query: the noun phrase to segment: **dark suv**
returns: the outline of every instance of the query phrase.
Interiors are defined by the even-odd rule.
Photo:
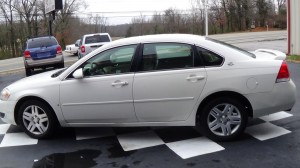
[[[64,58],[62,54],[62,49],[60,45],[58,43],[55,37],[51,36],[47,36],[43,37],[40,37],[28,39],[25,46],[24,59],[24,63],[26,72],[26,76],[30,76],[31,75],[34,68],[45,68],[49,67],[62,68],[64,67]]]

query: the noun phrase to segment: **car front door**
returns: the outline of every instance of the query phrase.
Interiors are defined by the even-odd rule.
[[[134,110],[132,93],[132,89],[134,73],[131,70],[131,64],[137,45],[131,45],[127,46],[119,47],[107,50],[96,55],[81,65],[78,69],[82,68],[83,74],[84,75],[83,79],[74,79],[71,75],[63,81],[60,86],[60,94],[61,108],[66,121],[70,123],[125,123],[136,122],[137,120]]]
[[[195,58],[196,53],[194,53],[193,46],[188,44],[168,43],[155,43],[151,44],[144,44],[142,60],[140,62],[139,69],[134,78],[134,88],[133,92],[135,111],[140,122],[163,122],[182,121],[186,120],[193,110],[205,84],[207,76],[205,69],[199,65],[199,59]]]

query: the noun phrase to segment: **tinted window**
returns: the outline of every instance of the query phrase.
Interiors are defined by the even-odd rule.
[[[55,45],[58,45],[57,41],[53,38],[47,37],[45,38],[36,38],[28,40],[27,45],[28,43],[28,49],[35,48],[43,47],[47,47]]]
[[[222,65],[224,58],[208,50],[198,47],[197,49],[199,53],[199,54],[203,59],[205,67],[206,66],[218,66]]]
[[[140,70],[144,71],[155,70],[169,69],[184,68],[193,67],[193,56],[192,47],[189,45],[184,44],[168,43],[160,43],[156,44],[146,44],[144,45],[142,62],[141,65]]]
[[[110,42],[110,40],[108,36],[109,35],[95,35],[91,36],[87,36],[85,40],[85,44],[97,43],[104,42]]]
[[[131,64],[132,59],[136,49],[136,45],[132,45],[128,46],[120,47],[108,50],[98,54],[91,59],[86,62],[83,66],[82,65],[83,69],[84,76],[104,75],[107,74],[117,74],[130,72]]]

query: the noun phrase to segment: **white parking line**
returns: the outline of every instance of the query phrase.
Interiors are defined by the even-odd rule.
[[[269,115],[261,117],[259,118],[267,122],[274,121],[286,118],[293,116],[292,114],[282,111],[283,112],[280,112]]]
[[[122,134],[117,136],[118,139],[124,151],[128,151],[140,149],[150,147],[156,146],[164,144],[164,143],[162,140],[155,132],[151,131],[147,131],[145,132],[141,132],[126,134]]]
[[[10,124],[1,124],[0,127],[0,134],[5,134],[9,128],[10,126]]]
[[[193,157],[206,154],[220,151],[226,149],[214,142],[205,137],[199,137],[197,138],[180,141],[169,143],[166,144],[168,147],[183,159],[187,159]]]
[[[0,147],[5,147],[18,146],[31,145],[35,145],[39,142],[37,141],[39,140],[35,139],[29,137],[24,133],[6,133],[0,145]]]
[[[265,123],[253,126],[247,128],[245,132],[249,134],[255,138],[262,141],[267,140],[281,136],[292,132],[283,128],[267,122],[268,123]]]

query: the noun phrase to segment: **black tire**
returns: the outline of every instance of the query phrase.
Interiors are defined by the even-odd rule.
[[[64,62],[57,64],[56,67],[57,68],[59,69],[64,68]]]
[[[29,68],[25,68],[25,72],[26,76],[31,76],[32,74],[32,70]]]
[[[33,138],[38,139],[44,139],[52,137],[55,131],[58,126],[58,123],[53,111],[51,109],[46,103],[36,100],[28,100],[21,105],[18,112],[18,123],[27,135],[28,135]],[[36,110],[32,110],[33,107]],[[47,118],[48,120],[45,119]]]
[[[246,127],[248,119],[248,114],[246,109],[241,102],[235,99],[225,97],[221,97],[216,99],[212,100],[205,105],[201,112],[197,117],[197,125],[200,129],[203,134],[209,138],[215,141],[230,141],[235,139],[241,134],[242,134]],[[210,130],[209,123],[211,127]]]

